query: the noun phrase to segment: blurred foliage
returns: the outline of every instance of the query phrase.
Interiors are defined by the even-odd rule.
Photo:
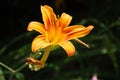
[[[0,70],[0,80],[5,80],[1,67]]]
[[[1,20],[1,27],[3,27],[2,31],[0,33],[1,38],[0,43],[0,61],[11,68],[10,70],[6,69],[5,67],[0,65],[0,80],[54,80],[90,80],[94,74],[98,75],[99,80],[120,80],[120,36],[120,11],[119,9],[120,5],[120,0],[41,0],[37,1],[31,0],[27,1],[23,0],[15,0],[11,1],[9,0],[5,2],[6,6],[2,6],[2,8],[6,10],[10,14],[6,14],[7,12],[2,11]],[[46,64],[46,67],[37,72],[33,71],[32,71],[26,67],[25,62],[26,62],[26,58],[30,56],[31,52],[31,43],[36,34],[38,33],[34,32],[26,32],[26,29],[29,22],[34,20],[39,21],[41,22],[42,20],[39,7],[45,4],[52,6],[57,14],[62,14],[60,13],[65,12],[73,16],[73,20],[71,24],[75,24],[90,25],[94,25],[95,27],[91,33],[87,36],[80,39],[82,40],[90,45],[91,48],[89,49],[77,43],[72,41],[76,47],[76,51],[75,56],[71,57],[68,58],[66,54],[62,48],[60,47],[55,48],[52,50],[50,55]]]

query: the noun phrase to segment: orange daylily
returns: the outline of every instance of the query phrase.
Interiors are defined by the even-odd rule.
[[[83,37],[87,35],[94,27],[91,25],[87,27],[86,27],[82,25],[77,25],[69,26],[70,23],[72,19],[72,16],[69,15],[65,13],[61,13],[63,14],[59,17],[56,16],[53,10],[50,6],[46,5],[42,6],[41,7],[41,11],[44,24],[43,24],[39,22],[33,21],[29,23],[27,30],[30,31],[34,30],[40,33],[40,35],[39,35],[33,40],[32,45],[32,51],[35,52],[38,50],[45,48],[49,46],[60,45],[66,52],[68,56],[73,56],[75,52],[75,48],[74,45],[68,40],[76,39],[74,40],[80,41],[77,38]],[[86,43],[83,42],[79,42],[84,44]]]

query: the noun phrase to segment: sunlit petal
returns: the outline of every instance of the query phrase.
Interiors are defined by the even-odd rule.
[[[59,19],[59,26],[64,28],[68,26],[70,23],[72,19],[72,16],[69,15],[65,13],[62,13],[61,17]]]
[[[66,52],[69,57],[74,55],[75,53],[75,48],[73,44],[69,41],[64,41],[60,43],[59,44]]]
[[[65,39],[70,40],[71,39],[83,37],[90,33],[90,32],[94,27],[92,25],[87,27],[79,26],[72,26],[65,30],[66,33],[67,31],[67,38]]]
[[[72,26],[71,26],[64,28],[64,32],[66,33],[70,33],[68,34],[75,32],[85,29],[86,27],[82,25],[74,25]]]
[[[55,13],[54,13],[52,8],[46,5],[45,6],[41,6],[41,11],[43,19],[45,26],[46,29],[49,29],[49,27],[55,27],[57,18],[56,17]]]
[[[44,25],[38,22],[33,21],[29,23],[27,30],[30,31],[34,30],[37,31],[42,34],[45,34],[46,30],[45,32]]]
[[[38,36],[33,40],[32,45],[32,51],[34,52],[41,49],[46,47],[50,45],[50,43],[47,43],[44,36],[40,35]]]

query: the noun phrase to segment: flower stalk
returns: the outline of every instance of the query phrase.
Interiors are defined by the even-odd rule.
[[[51,47],[52,46],[49,46],[45,48],[45,51],[40,61],[44,63],[45,63],[50,53]]]

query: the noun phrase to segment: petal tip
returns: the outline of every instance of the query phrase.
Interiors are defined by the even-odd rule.
[[[28,24],[27,31],[32,31],[31,27],[30,29],[31,22]]]
[[[40,8],[41,10],[43,7],[43,5],[41,5]]]
[[[66,55],[69,57],[71,57],[75,55],[75,53],[70,53]]]
[[[31,48],[32,52],[36,52],[38,50],[33,46],[33,44]]]
[[[40,6],[42,11],[43,8],[51,7],[47,5],[42,5]]]
[[[75,53],[75,48],[73,44],[69,41],[65,41],[58,44],[65,50],[68,57],[70,57],[74,55]]]
[[[91,31],[94,27],[93,25],[89,25],[91,26],[88,26]]]

